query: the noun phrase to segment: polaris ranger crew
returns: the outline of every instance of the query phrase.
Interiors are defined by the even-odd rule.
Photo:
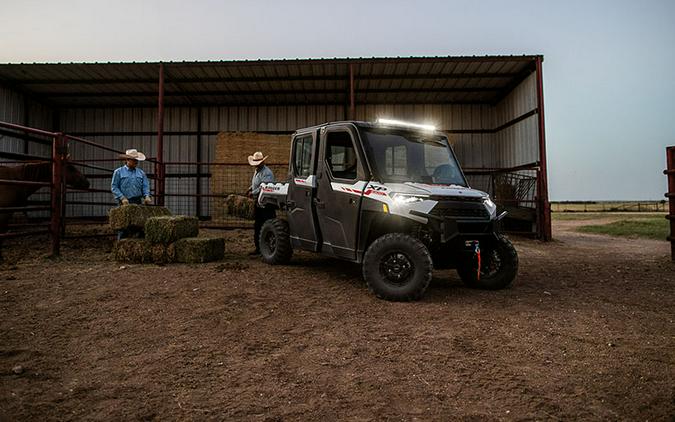
[[[260,205],[271,205],[286,211],[287,219],[276,218],[265,222],[260,234],[261,255],[264,262],[273,265],[288,263],[294,249],[302,249],[362,264],[363,276],[370,290],[378,297],[389,300],[416,300],[422,297],[430,282],[433,268],[455,268],[463,281],[469,286],[490,289],[501,289],[511,284],[517,274],[518,260],[514,247],[498,230],[499,222],[506,213],[497,214],[497,207],[486,193],[470,188],[445,134],[429,126],[380,119],[375,123],[353,121],[333,122],[298,130],[292,134],[288,182],[263,184],[258,200]]]

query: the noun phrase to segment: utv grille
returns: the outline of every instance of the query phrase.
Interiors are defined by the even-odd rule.
[[[432,209],[431,214],[441,217],[448,217],[458,219],[489,219],[490,217],[489,213],[482,203],[460,201],[444,201],[439,203]]]

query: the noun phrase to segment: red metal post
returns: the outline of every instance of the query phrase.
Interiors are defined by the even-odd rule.
[[[536,77],[537,97],[538,119],[539,145],[539,154],[540,168],[537,181],[538,211],[538,230],[540,238],[545,241],[552,240],[551,220],[550,205],[548,195],[547,168],[545,133],[545,118],[544,109],[543,86],[542,64],[543,56],[537,56],[536,61]]]
[[[155,184],[156,191],[155,193],[158,206],[159,205],[164,205],[164,182],[163,147],[164,117],[164,64],[160,62],[159,71],[158,102],[158,112],[157,147],[157,161],[155,164],[155,173],[157,177]]]
[[[61,225],[63,193],[63,171],[64,169],[63,162],[65,158],[65,139],[63,134],[59,133],[53,138],[52,151],[52,175],[51,198],[51,215],[50,230],[52,239],[51,252],[51,257],[57,257],[60,253]]]
[[[353,63],[349,63],[349,74],[350,78],[349,83],[350,90],[349,94],[350,98],[349,119],[352,120],[356,119],[355,112],[355,95],[354,78],[354,74]]]
[[[671,258],[675,263],[675,146],[671,146],[666,148],[667,168],[664,172],[668,178],[668,192],[665,196],[669,199],[669,213],[666,217],[670,222],[670,236],[666,239],[671,242]]]

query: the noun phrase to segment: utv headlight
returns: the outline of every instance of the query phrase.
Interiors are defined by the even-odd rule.
[[[496,215],[497,206],[496,205],[488,196],[483,199],[483,203],[488,211],[491,217]]]
[[[395,194],[393,198],[396,203],[402,205],[406,204],[410,204],[424,201],[424,200],[428,199],[428,196],[412,195],[399,194]]]

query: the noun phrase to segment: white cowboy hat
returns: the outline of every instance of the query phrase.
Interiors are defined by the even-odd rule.
[[[125,154],[120,155],[120,158],[130,159],[134,159],[139,161],[143,161],[147,158],[146,157],[143,153],[138,151],[135,149],[129,149],[125,151]]]
[[[256,152],[252,155],[248,156],[248,163],[252,166],[257,166],[269,157],[267,156],[263,156],[262,152],[258,151],[259,152]]]

